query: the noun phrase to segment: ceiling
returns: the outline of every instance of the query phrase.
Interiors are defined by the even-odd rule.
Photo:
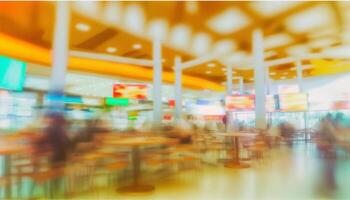
[[[214,54],[219,56],[203,64],[184,70],[185,74],[221,84],[224,84],[227,64],[234,67],[233,76],[243,76],[245,82],[253,82],[253,76],[251,52],[252,31],[258,28],[262,30],[264,35],[265,57],[266,61],[334,50],[350,43],[350,2],[306,2],[302,1],[256,2],[197,2],[193,1],[141,2],[70,2],[72,10],[70,26],[70,49],[74,50],[100,53],[133,58],[152,59],[152,38],[157,37],[163,39],[163,65],[165,71],[172,72],[174,57],[181,56],[184,62]],[[53,31],[55,4],[51,2],[0,2],[0,32],[13,36],[46,48],[51,48]],[[270,67],[270,78],[275,80],[296,78],[295,63],[286,63]],[[308,59],[302,59],[304,67],[303,76],[317,76],[313,60]]]

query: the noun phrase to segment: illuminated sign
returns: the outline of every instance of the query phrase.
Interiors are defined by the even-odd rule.
[[[25,79],[26,69],[26,63],[13,59],[4,56],[0,56],[0,88],[10,90],[21,91],[23,88],[24,83]]]
[[[106,105],[111,106],[128,106],[129,104],[129,99],[125,98],[117,98],[107,97],[105,101]]]
[[[148,88],[146,84],[114,84],[113,89],[113,97],[116,98],[121,98],[140,99],[147,99],[147,96]]]
[[[255,106],[255,96],[253,95],[233,95],[231,96],[227,96],[225,100],[225,106],[226,110],[231,111],[250,111],[254,110]]]
[[[306,111],[308,107],[308,105],[307,94],[301,93],[291,93],[287,94],[282,94],[278,95],[279,103],[279,110],[288,112],[289,111]]]

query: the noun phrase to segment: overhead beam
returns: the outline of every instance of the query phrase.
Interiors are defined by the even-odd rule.
[[[115,62],[119,63],[136,65],[140,66],[153,67],[154,60],[142,59],[138,59],[125,57],[108,55],[105,54],[93,53],[78,51],[71,51],[70,50],[69,55],[82,58],[87,58],[91,59],[102,60],[111,62]]]
[[[213,53],[215,54],[210,54],[193,60],[189,61],[186,62],[182,64],[182,69],[185,69],[197,66],[214,60],[218,59],[226,54],[221,54]]]

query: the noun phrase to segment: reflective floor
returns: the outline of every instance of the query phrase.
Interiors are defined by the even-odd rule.
[[[132,200],[137,199],[141,200],[146,199],[152,200],[177,199],[237,199],[350,199],[350,160],[342,154],[337,159],[334,163],[334,174],[336,185],[333,190],[329,185],[329,179],[326,180],[327,169],[332,172],[326,162],[318,156],[314,146],[301,144],[296,145],[292,148],[282,147],[269,153],[263,161],[253,163],[253,167],[246,169],[233,169],[225,168],[220,165],[216,166],[203,165],[202,169],[198,170],[192,170],[175,174],[165,179],[163,178],[159,181],[152,182],[156,187],[155,191],[145,194],[121,194],[116,192],[114,187],[88,193],[75,198],[77,199],[111,199],[111,198]]]

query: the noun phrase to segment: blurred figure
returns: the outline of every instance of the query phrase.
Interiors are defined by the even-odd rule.
[[[45,116],[45,120],[48,125],[44,130],[43,135],[36,140],[36,148],[38,153],[49,150],[51,152],[50,159],[52,166],[57,166],[55,165],[63,164],[67,159],[70,143],[69,139],[66,132],[66,121],[62,114],[58,113],[51,113]]]
[[[292,147],[293,143],[291,139],[295,133],[295,129],[292,124],[291,124],[287,122],[282,122],[279,126],[279,132],[282,138],[286,139],[288,146]]]
[[[98,119],[94,119],[90,120],[87,120],[86,123],[85,128],[80,131],[77,136],[74,137],[73,141],[74,145],[81,142],[92,142],[97,134],[108,131],[108,129],[102,127],[101,125],[101,121]]]
[[[193,131],[192,127],[186,120],[182,119],[177,123],[176,127],[171,128],[171,130],[170,131],[166,131],[166,136],[172,138],[174,138],[178,139],[180,144],[191,144],[192,142],[192,135]]]
[[[267,142],[269,146],[270,147],[277,146],[279,143],[281,135],[280,133],[280,129],[276,126],[274,126],[270,124],[268,124],[267,129]]]
[[[336,187],[335,173],[336,163],[336,141],[337,143],[335,122],[329,113],[325,118],[321,120],[320,124],[319,129],[316,134],[316,141],[318,152],[320,153],[323,163],[324,169],[324,173],[321,189],[328,195],[335,191]]]

